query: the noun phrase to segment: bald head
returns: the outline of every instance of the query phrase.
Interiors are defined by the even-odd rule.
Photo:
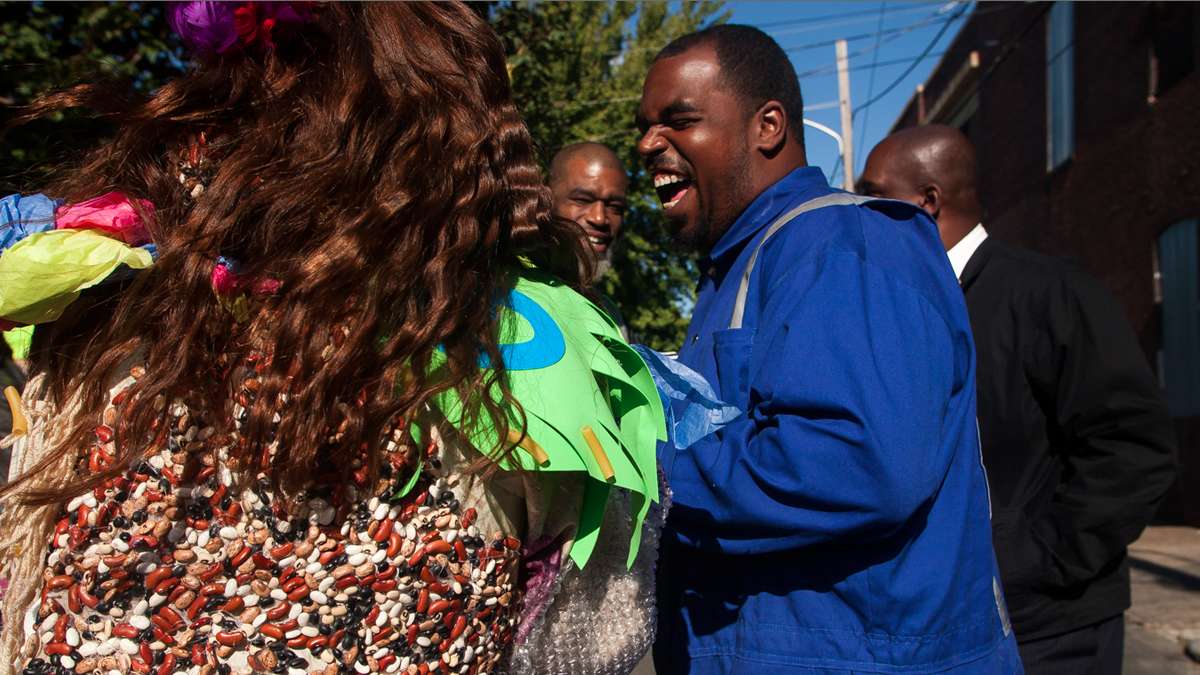
[[[619,159],[611,149],[599,143],[587,142],[566,146],[555,155],[550,165],[549,182],[553,197],[553,208],[555,215],[577,223],[584,231],[597,258],[598,268],[602,271],[606,268],[614,245],[620,234],[625,210],[628,177]]]
[[[977,194],[975,150],[969,140],[957,128],[941,125],[926,125],[904,129],[886,138],[872,150],[858,185],[858,191],[863,194],[907,201],[924,209],[937,223],[945,247],[949,249],[979,223],[982,213]]]
[[[552,189],[554,183],[567,179],[568,167],[572,164],[594,164],[612,169],[624,176],[625,172],[623,165],[613,150],[604,144],[593,142],[580,142],[563,147],[554,156],[550,164],[549,179]]]

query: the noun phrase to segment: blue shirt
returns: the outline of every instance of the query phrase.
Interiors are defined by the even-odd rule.
[[[975,420],[974,353],[965,304],[933,223],[917,208],[897,202],[875,202],[867,206],[834,206],[802,214],[767,241],[752,272],[742,328],[728,328],[739,281],[767,226],[793,206],[833,192],[817,168],[799,168],[759,195],[723,236],[705,260],[693,319],[679,359],[708,378],[724,401],[746,411],[742,417],[684,450],[663,449],[661,460],[674,494],[659,576],[660,625],[655,653],[658,673],[802,673],[891,672],[1021,673],[1004,608],[991,543],[987,484],[981,463]]]

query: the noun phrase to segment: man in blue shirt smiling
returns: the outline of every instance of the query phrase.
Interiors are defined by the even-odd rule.
[[[990,541],[988,493],[980,458],[975,420],[974,353],[964,301],[931,220],[911,205],[856,197],[830,188],[819,170],[805,165],[800,87],[785,54],[768,36],[751,27],[724,25],[677,39],[657,56],[647,75],[638,114],[639,146],[676,239],[703,253],[697,306],[679,360],[708,377],[724,401],[743,410],[745,415],[683,451],[664,450],[661,459],[674,493],[660,568],[660,623],[654,659],[659,673],[1015,673],[1021,670],[1005,612]]]

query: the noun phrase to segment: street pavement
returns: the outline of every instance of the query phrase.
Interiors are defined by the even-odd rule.
[[[1125,675],[1200,675],[1200,664],[1188,658],[1183,651],[1188,640],[1200,641],[1200,530],[1194,528],[1161,526],[1148,528],[1141,538],[1130,548],[1130,559],[1132,590],[1132,606],[1126,616],[1126,642]]]
[[[1141,538],[1130,548],[1132,592],[1132,606],[1126,616],[1126,639],[1124,675],[1200,675],[1200,664],[1185,656],[1184,647],[1188,640],[1196,640],[1200,649],[1200,530],[1194,528],[1161,526],[1148,528]],[[654,675],[653,667],[648,658],[634,671],[633,675]]]

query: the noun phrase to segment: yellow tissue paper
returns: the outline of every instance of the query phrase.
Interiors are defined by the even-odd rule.
[[[70,303],[77,299],[82,291],[98,284],[123,265],[136,269],[144,269],[152,265],[153,259],[149,251],[131,246],[91,230],[64,230],[43,231],[27,237],[0,254],[0,318],[22,324],[36,324],[57,320]]]

